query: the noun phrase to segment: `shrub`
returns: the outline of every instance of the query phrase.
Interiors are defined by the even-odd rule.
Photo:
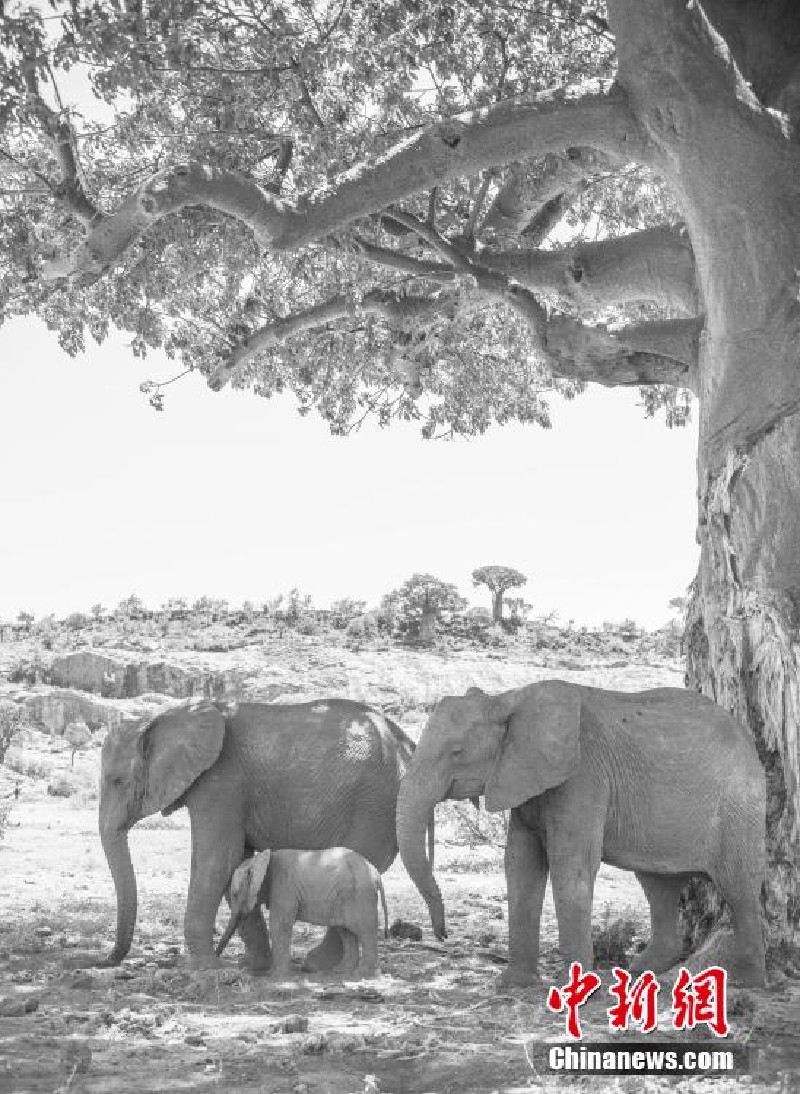
[[[595,961],[598,966],[626,965],[628,952],[638,931],[638,924],[631,917],[622,917],[612,920],[610,907],[606,904],[602,925],[593,928],[593,940]]]
[[[319,633],[320,628],[316,619],[310,615],[302,615],[293,623],[294,627],[299,634],[308,635],[314,635]]]
[[[3,701],[0,705],[0,764],[3,760],[13,737],[21,727],[23,722],[23,711],[15,702]]]
[[[369,613],[352,618],[346,628],[346,637],[348,645],[358,646],[363,642],[376,638],[378,634],[378,625],[376,617],[373,614]]]
[[[4,836],[12,806],[10,802],[6,801],[0,801],[0,840],[2,840]]]

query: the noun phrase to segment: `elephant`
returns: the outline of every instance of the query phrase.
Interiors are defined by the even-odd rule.
[[[335,847],[317,851],[300,851],[292,849],[259,852],[235,869],[230,884],[231,917],[216,948],[217,957],[223,953],[242,915],[250,914],[260,902],[268,906],[274,976],[285,976],[289,973],[292,929],[296,920],[340,928],[344,944],[344,957],[336,971],[345,976],[357,972],[364,977],[373,977],[377,971],[378,895],[382,903],[384,922],[384,938],[388,937],[388,915],[384,887],[379,871],[360,854],[345,847]]]
[[[138,723],[124,723],[108,732],[101,754],[99,832],[117,896],[116,940],[106,963],[117,964],[129,953],[137,914],[137,887],[128,844],[128,831],[137,821],[160,810],[166,815],[186,805],[191,821],[191,871],[184,923],[185,944],[191,968],[214,966],[213,932],[218,909],[233,872],[247,852],[281,848],[318,849],[342,845],[360,853],[383,873],[396,856],[395,804],[400,783],[415,745],[400,728],[378,710],[360,702],[333,698],[295,704],[241,703],[237,705],[194,699]],[[265,971],[270,965],[269,937],[258,906],[238,925],[251,971]],[[312,967],[325,968],[338,963],[343,953],[341,937],[334,927],[308,959]]]
[[[464,696],[441,698],[424,728],[397,798],[397,826],[401,860],[428,906],[436,936],[446,936],[442,895],[424,853],[424,821],[438,801],[484,795],[487,810],[510,810],[505,862],[508,899],[509,964],[500,981],[527,986],[537,981],[541,908],[549,872],[558,924],[560,956],[567,967],[574,961],[592,967],[591,912],[595,875],[601,861],[636,872],[650,907],[651,941],[631,967],[665,972],[681,957],[678,916],[680,891],[693,874],[711,878],[731,909],[734,932],[734,979],[746,985],[762,985],[766,976],[759,901],[765,873],[765,776],[750,735],[735,718],[700,693],[672,687],[625,694],[552,679],[493,695],[471,687]]]

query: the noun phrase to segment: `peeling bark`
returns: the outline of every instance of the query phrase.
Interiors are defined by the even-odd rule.
[[[764,891],[766,924],[773,949],[784,943],[800,945],[800,759],[798,740],[800,728],[800,492],[800,414],[792,415],[745,453],[731,450],[723,471],[707,475],[700,496],[701,563],[687,627],[687,664],[689,684],[711,697],[750,726],[767,775],[767,877]],[[691,917],[696,923],[699,908],[706,919],[719,903],[703,892],[690,901]]]
[[[733,55],[699,5],[675,0],[609,0],[609,14],[619,39],[619,80],[651,142],[654,169],[662,171],[681,205],[695,256],[699,295],[706,322],[699,348],[700,449],[698,458],[700,566],[687,627],[687,680],[749,725],[767,774],[768,798],[766,825],[769,863],[764,891],[765,926],[772,951],[800,943],[800,769],[797,762],[800,709],[800,309],[797,296],[797,256],[800,251],[799,146],[780,118],[763,107],[741,75]],[[719,901],[696,886],[686,906],[690,931],[696,938],[719,909]]]

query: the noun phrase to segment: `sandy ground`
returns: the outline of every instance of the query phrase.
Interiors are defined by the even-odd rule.
[[[131,845],[139,883],[139,917],[131,955],[119,969],[96,968],[95,961],[112,946],[115,908],[114,893],[96,831],[96,748],[76,756],[72,777],[83,789],[68,800],[47,795],[47,778],[70,769],[69,751],[59,742],[28,737],[24,757],[42,753],[27,775],[0,766],[0,800],[20,785],[0,849],[0,1016],[0,1092],[256,1091],[301,1094],[394,1094],[461,1091],[553,1090],[575,1085],[592,1090],[738,1090],[750,1085],[769,1091],[800,1091],[800,1059],[790,1056],[800,1030],[800,993],[796,980],[779,980],[766,990],[731,993],[732,1039],[764,1046],[755,1075],[739,1078],[584,1077],[570,1080],[541,1070],[541,1045],[564,1039],[564,1018],[547,1011],[542,989],[498,991],[495,981],[506,960],[507,934],[502,847],[474,840],[448,803],[437,810],[437,871],[448,913],[449,936],[444,944],[434,940],[422,902],[398,861],[385,876],[390,921],[400,917],[424,928],[421,943],[390,938],[380,944],[380,975],[370,982],[344,982],[301,974],[299,958],[319,937],[318,929],[297,925],[294,938],[295,974],[288,982],[253,977],[239,969],[240,943],[233,942],[220,971],[191,975],[182,965],[182,919],[189,872],[189,833],[186,813],[148,819],[131,832]],[[603,867],[595,890],[595,923],[627,915],[638,924],[634,945],[647,939],[646,904],[634,876]],[[680,681],[677,667],[620,667],[581,674],[585,682],[636,688]],[[557,977],[556,924],[549,890],[542,925],[543,985]],[[607,994],[600,992],[580,1013],[586,1041],[608,1039]],[[710,1040],[663,1029],[657,1039]],[[425,690],[430,683],[422,674],[416,685]]]

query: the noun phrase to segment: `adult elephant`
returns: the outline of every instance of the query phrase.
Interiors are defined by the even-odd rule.
[[[251,703],[227,706],[209,701],[191,701],[137,724],[125,724],[109,732],[102,749],[99,824],[101,840],[118,896],[116,941],[108,962],[118,963],[129,953],[137,914],[137,887],[128,845],[128,830],[139,820],[160,810],[166,815],[186,805],[191,821],[191,871],[184,925],[189,963],[197,969],[215,964],[212,937],[217,910],[233,872],[248,851],[289,848],[318,849],[342,845],[357,851],[384,872],[396,856],[395,806],[400,783],[415,745],[396,724],[368,705],[343,699],[286,705]],[[270,964],[269,939],[259,907],[240,926],[250,968],[261,971]],[[339,932],[329,931],[311,962],[316,968],[328,968],[342,957]]]
[[[487,810],[511,810],[505,861],[509,910],[509,966],[503,977],[506,983],[531,984],[537,977],[540,917],[548,873],[551,878],[563,961],[592,965],[591,910],[595,875],[601,861],[636,872],[651,908],[651,941],[634,966],[663,972],[681,956],[677,905],[682,887],[693,873],[713,879],[731,908],[734,928],[736,980],[753,986],[764,983],[764,951],[760,919],[760,892],[765,868],[765,778],[750,735],[730,714],[697,693],[671,687],[629,694],[551,680],[491,696],[474,687],[463,697],[446,697],[437,704],[424,730],[398,796],[397,827],[402,861],[429,908],[435,933],[445,936],[442,897],[424,852],[425,821],[437,801],[485,794]]]

